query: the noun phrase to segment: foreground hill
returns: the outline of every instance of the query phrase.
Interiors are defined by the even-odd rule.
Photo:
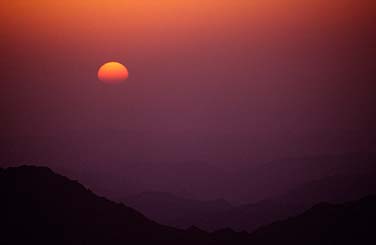
[[[259,229],[252,235],[252,244],[263,244],[267,245],[272,244],[303,244],[308,245],[319,244],[323,245],[328,244],[376,244],[376,196],[369,196],[358,201],[337,205],[322,203],[315,206],[302,214],[284,221],[277,222]]]
[[[47,168],[25,166],[16,168],[0,169],[0,193],[1,197],[0,208],[2,213],[0,221],[0,244],[130,244],[200,244],[204,245],[239,244],[261,245],[278,244],[376,244],[374,233],[376,229],[376,196],[370,196],[361,200],[340,205],[320,204],[299,215],[260,228],[252,234],[235,232],[229,229],[208,233],[194,227],[184,230],[172,228],[155,223],[136,211],[122,204],[118,204],[97,196],[78,183],[56,174]]]
[[[213,235],[193,228],[186,231],[160,225],[146,218],[136,211],[122,204],[118,204],[97,196],[78,183],[56,174],[47,168],[25,166],[16,168],[10,168],[0,171],[0,190],[1,196],[0,209],[2,213],[0,221],[0,228],[2,232],[0,239],[0,244],[137,244],[225,244],[221,241],[218,241]],[[233,239],[241,243],[244,235],[234,233]]]

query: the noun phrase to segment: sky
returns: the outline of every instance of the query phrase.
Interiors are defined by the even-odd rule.
[[[257,178],[258,169],[266,165],[274,177],[279,178],[276,169],[288,169],[290,164],[275,166],[280,159],[362,152],[375,152],[376,137],[374,100],[376,94],[375,71],[376,39],[373,34],[376,21],[376,3],[371,0],[309,0],[305,1],[291,0],[154,0],[94,1],[0,0],[0,7],[0,72],[0,131],[1,135],[0,166],[31,164],[45,165],[77,178],[83,183],[105,195],[116,197],[151,190],[171,192],[200,199],[223,198],[234,201],[249,201],[263,198],[274,193],[263,190],[262,186],[279,186],[278,182]],[[110,85],[102,83],[96,78],[98,68],[107,61],[119,61],[129,68],[129,78],[124,84]]]

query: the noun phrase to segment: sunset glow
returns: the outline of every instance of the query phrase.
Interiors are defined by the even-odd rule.
[[[100,67],[98,71],[98,79],[106,83],[119,83],[125,81],[128,77],[128,70],[125,66],[118,62],[107,62]]]
[[[104,195],[123,196],[153,190],[177,193],[204,200],[221,198],[239,203],[247,203],[265,199],[296,187],[298,181],[321,176],[321,172],[312,174],[310,166],[296,165],[277,160],[310,156],[330,156],[338,153],[375,151],[376,133],[375,101],[376,82],[375,74],[376,40],[374,32],[376,20],[376,0],[109,0],[0,0],[1,46],[1,92],[3,122],[1,126],[3,163],[42,163],[78,176],[80,172],[89,186],[101,190]]]

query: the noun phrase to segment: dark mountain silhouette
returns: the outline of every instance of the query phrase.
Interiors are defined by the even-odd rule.
[[[180,223],[188,217],[198,217],[223,212],[231,209],[234,207],[229,203],[222,199],[207,201],[202,201],[179,197],[173,194],[162,192],[145,192],[140,194],[127,197],[123,202],[136,209],[149,218],[163,224],[183,228],[187,228],[196,224],[194,222],[188,223],[190,222]]]
[[[77,182],[56,174],[47,168],[25,166],[16,168],[0,169],[0,193],[1,197],[0,208],[1,212],[0,227],[1,233],[0,244],[168,244],[254,244],[258,245],[285,244],[375,244],[376,238],[373,233],[376,226],[376,196],[369,196],[358,201],[337,205],[322,203],[299,215],[260,228],[252,234],[244,232],[236,232],[228,228],[209,233],[193,226],[185,230],[172,228],[155,223],[133,209],[97,196]]]
[[[358,201],[337,205],[322,203],[315,206],[302,214],[284,221],[280,221],[261,228],[252,234],[252,240],[250,244],[263,244],[267,245],[272,244],[303,244],[308,245],[319,244],[323,245],[330,244],[376,244],[376,238],[375,234],[376,226],[376,196],[369,196]]]
[[[75,181],[71,181],[67,178],[54,173],[49,168],[24,166],[16,168],[10,168],[0,171],[0,191],[2,200],[0,204],[1,215],[0,226],[2,233],[0,237],[0,244],[126,244],[225,244],[210,234],[197,229],[184,231],[157,224],[136,211],[121,204],[115,203],[94,194]],[[245,234],[239,234],[241,238]]]

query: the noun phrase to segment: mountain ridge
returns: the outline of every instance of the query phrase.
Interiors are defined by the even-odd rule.
[[[0,230],[4,233],[0,237],[0,244],[56,244],[60,245],[71,244],[125,244],[129,243],[144,244],[180,244],[184,245],[197,244],[201,245],[248,244],[262,245],[281,244],[297,245],[302,244],[360,244],[373,244],[376,240],[374,236],[374,230],[376,226],[376,195],[371,195],[356,201],[340,204],[320,203],[305,211],[295,216],[280,220],[276,220],[270,224],[260,227],[254,233],[238,232],[228,228],[209,233],[193,226],[185,230],[164,226],[148,219],[141,213],[120,203],[116,203],[96,195],[77,182],[55,173],[48,168],[42,167],[23,166],[14,168],[0,169],[0,192],[3,200],[0,204],[2,215],[0,222]]]

